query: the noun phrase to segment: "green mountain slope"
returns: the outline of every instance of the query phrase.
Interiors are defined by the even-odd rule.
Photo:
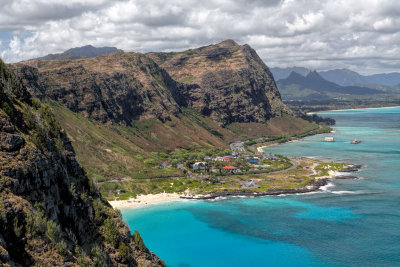
[[[158,266],[164,265],[162,261],[145,247],[138,233],[133,236],[121,219],[121,215],[112,208],[102,197],[96,184],[86,176],[85,172],[75,159],[75,153],[70,141],[48,106],[41,104],[37,99],[33,99],[16,77],[0,59],[0,264],[8,266]]]

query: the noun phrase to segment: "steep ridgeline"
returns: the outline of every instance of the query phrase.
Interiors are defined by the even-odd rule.
[[[290,114],[290,110],[282,103],[280,95],[270,71],[252,48],[247,45],[240,46],[231,39],[218,44],[176,53],[152,53],[146,54],[162,67],[176,80],[180,82],[193,85],[183,94],[189,106],[193,107],[204,115],[210,116],[224,125],[235,122],[265,122],[269,119],[284,114]]]
[[[171,115],[175,116],[186,106],[196,109],[203,115],[209,116],[222,125],[226,125],[235,122],[265,122],[269,119],[284,114],[290,114],[290,110],[283,104],[273,78],[267,67],[252,48],[247,45],[240,46],[230,39],[219,44],[177,53],[152,53],[145,55],[134,53],[115,53],[92,58],[73,60],[53,61],[33,60],[14,65],[18,74],[22,77],[25,84],[32,93],[40,98],[49,97],[60,102],[74,112],[83,112],[85,116],[102,122],[129,123],[133,120],[148,118],[156,118],[162,121],[170,120]]]
[[[295,100],[299,100],[306,101],[314,99],[326,99],[333,98],[337,96],[349,96],[347,95],[358,96],[378,94],[384,93],[378,90],[365,87],[351,86],[341,86],[326,80],[320,75],[315,71],[312,71],[305,76],[303,76],[295,72],[291,73],[288,78],[279,80],[277,83],[279,88],[284,96],[284,99]]]
[[[31,94],[50,104],[55,111],[58,120],[66,131],[72,141],[80,162],[89,174],[100,181],[129,177],[141,177],[180,176],[179,170],[172,172],[156,167],[163,162],[154,158],[153,152],[170,152],[180,149],[197,150],[215,148],[227,148],[229,143],[241,139],[249,139],[264,136],[292,135],[309,131],[319,126],[292,116],[291,112],[283,103],[272,76],[267,67],[248,45],[239,46],[230,39],[219,44],[178,53],[154,53],[146,54],[118,52],[97,57],[68,60],[31,60],[10,65]]]
[[[136,53],[126,53],[118,52],[93,58],[70,60],[53,61],[33,60],[14,65],[16,73],[21,77],[28,90],[41,99],[48,97],[61,103],[72,111],[83,113],[85,117],[97,120],[103,123],[120,123],[129,124],[134,120],[150,118],[157,118],[163,122],[170,119],[170,115],[177,115],[181,110],[180,106],[185,106],[185,101],[180,95],[183,85],[176,82],[162,69],[150,59],[144,55]]]
[[[76,160],[74,151],[68,138],[47,107],[34,99],[0,60],[0,264],[30,266],[160,266],[164,263],[146,248],[137,231],[133,237],[122,221],[119,213],[115,211],[102,198],[95,183],[91,182]]]
[[[116,52],[123,52],[123,51],[114,47],[94,47],[91,45],[85,45],[87,46],[73,48],[69,49],[66,51],[62,53],[56,54],[50,54],[43,57],[37,58],[35,59],[42,60],[58,60],[73,59],[86,58],[99,56]]]

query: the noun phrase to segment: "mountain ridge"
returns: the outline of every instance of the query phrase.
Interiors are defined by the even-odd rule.
[[[131,234],[129,229],[122,221],[120,213],[114,210],[102,197],[95,181],[89,179],[75,157],[75,152],[70,140],[52,113],[51,108],[41,103],[30,95],[14,73],[0,60],[0,262],[6,266],[29,266],[33,265],[54,266],[164,266],[165,264],[145,247],[139,233]]]
[[[367,85],[374,84],[382,85],[387,86],[398,86],[400,83],[400,73],[396,72],[388,73],[384,73],[368,75],[362,75],[354,71],[344,68],[342,69],[336,69],[321,71],[317,71],[321,76],[328,81],[335,83],[342,86],[355,86],[359,84]],[[274,75],[277,81],[288,78],[289,74],[293,71],[302,75],[305,76],[312,70],[300,67],[276,68],[271,68],[271,71]]]
[[[279,80],[278,82],[278,86],[282,92],[286,92],[289,93],[292,88],[296,87],[296,90],[299,90],[313,98],[328,98],[328,94],[336,94],[357,95],[380,94],[383,92],[378,90],[366,87],[350,86],[341,86],[334,83],[326,80],[316,71],[312,71],[307,74],[307,76],[303,76],[295,72],[291,73],[288,78]],[[305,92],[307,88],[308,92]],[[305,97],[306,95],[302,96]]]
[[[222,43],[180,52],[147,54],[118,52],[92,58],[54,61],[32,60],[9,65],[15,72],[30,92],[52,106],[58,118],[69,135],[77,152],[79,160],[87,170],[91,177],[104,181],[114,178],[176,176],[182,175],[180,170],[173,170],[160,169],[148,162],[158,162],[159,158],[154,158],[154,153],[169,153],[181,149],[201,150],[213,148],[226,149],[230,142],[266,136],[292,135],[312,130],[319,126],[294,117],[290,110],[281,101],[279,92],[268,68],[248,45],[240,46],[231,39]],[[163,61],[172,66],[189,63],[194,64],[183,66],[181,75],[162,66]],[[194,78],[193,71],[197,73],[198,79]]]
[[[167,53],[151,53],[147,54],[119,52],[96,57],[68,60],[32,60],[13,64],[13,69],[22,79],[27,88],[36,96],[42,98],[46,96],[58,101],[75,112],[84,112],[85,116],[102,122],[117,123],[123,122],[127,124],[142,117],[154,117],[162,121],[169,120],[171,114],[176,115],[180,113],[180,107],[192,107],[205,116],[210,116],[223,125],[235,122],[265,122],[272,117],[290,113],[289,109],[281,102],[280,95],[269,69],[262,61],[254,50],[247,45],[240,46],[232,40],[227,40],[218,44],[181,52]],[[133,100],[134,109],[130,109]],[[188,82],[188,78],[193,80]]]
[[[194,86],[186,92],[186,97],[189,101],[190,105],[203,114],[210,116],[224,124],[235,122],[266,122],[269,118],[292,113],[281,101],[280,95],[272,75],[269,69],[253,49],[248,44],[240,45],[229,39],[217,44],[180,52],[164,53],[147,53],[150,57],[169,73],[173,79]]]
[[[72,48],[65,51],[61,53],[53,54],[49,54],[45,56],[33,59],[36,60],[60,60],[71,59],[88,58],[116,52],[122,52],[124,51],[115,47],[95,47],[91,45],[87,45],[85,46]]]

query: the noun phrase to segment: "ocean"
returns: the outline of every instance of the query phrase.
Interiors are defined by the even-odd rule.
[[[166,262],[167,266],[400,266],[400,107],[390,108],[367,109],[321,112],[318,115],[335,118],[334,133],[308,137],[303,140],[266,148],[264,152],[289,156],[304,156],[320,159],[359,164],[363,165],[362,169],[355,174],[359,179],[344,180],[335,179],[319,191],[306,194],[249,198],[232,198],[207,201],[182,200],[164,204],[122,210],[123,218],[129,225],[132,230],[138,229],[147,246]],[[325,136],[333,136],[337,142],[321,142]],[[361,144],[356,145],[348,143],[353,139],[362,140]]]

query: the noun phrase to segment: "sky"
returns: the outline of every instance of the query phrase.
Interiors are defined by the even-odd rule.
[[[7,62],[16,62],[42,56],[51,53],[59,53],[71,48],[90,44],[96,46],[114,46],[127,51],[143,52],[158,51],[178,51],[217,43],[231,38],[240,44],[250,44],[269,67],[279,67],[300,66],[318,70],[346,68],[365,74],[389,72],[400,72],[400,1],[396,0],[250,0],[116,0],[0,0],[0,57]]]

